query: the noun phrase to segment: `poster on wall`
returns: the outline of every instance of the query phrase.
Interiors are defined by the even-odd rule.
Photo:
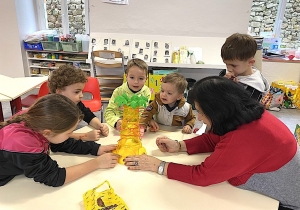
[[[130,58],[130,52],[131,40],[127,39],[110,38],[110,50],[115,51],[122,52],[124,57],[124,63],[127,63],[129,58]]]
[[[151,58],[151,62],[166,63],[171,63],[172,54],[172,50],[171,42],[168,42],[158,41],[155,40],[151,42],[154,44],[152,45]]]
[[[151,54],[151,45],[152,41],[150,40],[144,40],[134,39],[132,40],[131,49],[131,58],[138,58],[144,60],[146,62],[150,62]]]
[[[98,50],[109,50],[110,48],[109,41],[110,43],[110,38],[97,38],[95,37],[91,39],[91,40],[93,51]]]

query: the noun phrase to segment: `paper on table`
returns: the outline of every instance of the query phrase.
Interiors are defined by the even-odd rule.
[[[195,133],[198,135],[202,135],[204,132],[205,134],[205,132],[207,125],[203,123],[203,124],[200,129]]]

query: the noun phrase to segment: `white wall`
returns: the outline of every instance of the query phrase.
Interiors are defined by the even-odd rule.
[[[91,32],[121,33],[126,34],[136,34],[159,35],[179,36],[202,37],[226,37],[235,32],[247,32],[248,25],[252,0],[212,0],[214,1],[201,0],[129,0],[129,5],[122,5],[108,4],[98,0],[90,0],[90,28]]]
[[[37,30],[35,16],[34,0],[0,0],[0,26],[2,33],[0,41],[1,50],[0,53],[0,74],[12,77],[20,77],[24,76],[24,65],[26,68],[26,60],[24,56],[24,52],[22,44],[22,41],[26,35],[32,32]]]
[[[264,61],[262,62],[262,66],[263,70],[262,73],[270,83],[274,81],[280,80],[284,80],[288,81],[292,80],[296,82],[300,82],[300,63],[290,63],[276,62],[272,62]]]
[[[22,57],[19,34],[18,26],[18,22],[17,18],[15,0],[0,0],[0,25],[1,31],[0,48],[1,46],[0,55],[0,74],[12,77],[19,77],[24,76],[24,73]]]
[[[135,34],[105,33],[91,32],[91,38],[96,38],[96,40],[100,40],[100,38],[119,38],[133,40],[131,39],[152,40],[171,42],[173,48],[182,46],[193,47],[198,47],[202,48],[202,60],[207,64],[213,64],[224,65],[220,55],[221,47],[225,41],[225,38],[217,37],[199,37],[177,36],[154,35],[139,34]],[[91,44],[90,47],[91,49]]]
[[[235,32],[245,33],[247,30],[252,0],[246,0],[239,1],[233,0],[216,0],[212,1],[198,0],[179,1],[177,0],[154,0],[150,1],[142,0],[130,0],[128,6],[110,4],[106,4],[98,0],[90,0],[90,21],[91,35],[108,34],[118,34],[113,37],[121,37],[121,34],[133,34],[128,37],[136,37],[138,33],[143,35],[138,38],[146,37],[152,39],[172,36],[173,43],[181,43],[185,42],[187,46],[195,45],[204,47],[203,52],[203,60],[208,64],[220,64],[222,61],[220,57],[220,48],[223,43],[222,38],[217,37],[226,37]],[[264,75],[270,82],[277,80],[289,80],[300,81],[300,63],[263,62],[258,64]],[[216,37],[217,43],[214,39],[210,39],[205,43],[200,42],[200,37]],[[200,73],[193,70],[185,71],[191,77]],[[208,69],[205,75],[211,74],[216,74],[216,72]],[[187,36],[184,41],[183,36]],[[211,44],[211,49],[207,48]],[[205,72],[201,71],[201,75]],[[182,40],[175,40],[177,38]]]
[[[21,0],[15,0],[16,4],[17,17],[18,23],[19,35],[20,41],[19,41],[22,51],[22,60],[23,60],[25,76],[29,76],[29,72],[27,62],[26,53],[23,46],[23,39],[29,34],[38,30],[36,13],[37,14],[35,6],[35,0],[25,0],[27,1]]]

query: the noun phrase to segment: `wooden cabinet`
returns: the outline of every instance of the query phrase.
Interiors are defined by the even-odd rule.
[[[87,72],[88,75],[91,75],[91,65],[85,61],[88,57],[88,52],[75,52],[53,51],[48,51],[42,50],[44,51],[34,50],[26,50],[26,52],[28,63],[28,68],[29,70],[28,75],[31,76],[45,75],[49,75],[51,71],[56,69],[60,66],[65,64],[69,64],[77,66],[82,69],[82,70]]]

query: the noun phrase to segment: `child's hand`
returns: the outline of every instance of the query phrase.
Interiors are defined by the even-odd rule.
[[[107,125],[103,124],[101,124],[100,129],[102,135],[104,136],[108,136],[109,132],[109,129]]]
[[[102,169],[107,168],[112,168],[116,166],[118,158],[119,158],[119,155],[111,153],[107,153],[97,157],[96,160],[97,160],[98,168]],[[101,145],[100,147],[102,147]]]
[[[116,128],[119,132],[121,129],[122,120],[121,119],[117,121]]]
[[[189,125],[185,125],[182,130],[183,133],[187,133],[188,134],[192,133],[192,129]]]
[[[106,153],[110,153],[111,151],[116,149],[117,145],[116,144],[113,144],[109,145],[101,145],[98,150],[97,154],[98,156],[102,155]]]
[[[232,80],[236,82],[238,82],[237,78],[235,77],[234,73],[228,72],[223,76],[225,77]]]
[[[117,109],[122,112],[124,111],[124,106],[121,106]]]
[[[149,123],[150,129],[151,132],[155,132],[159,130],[159,126],[158,126],[157,122],[152,119]]]
[[[84,139],[81,140],[88,141],[95,141],[99,140],[100,136],[100,130],[93,130],[89,132],[88,132],[84,138]]]
[[[140,128],[140,137],[143,137],[146,129],[145,127],[141,125]]]

